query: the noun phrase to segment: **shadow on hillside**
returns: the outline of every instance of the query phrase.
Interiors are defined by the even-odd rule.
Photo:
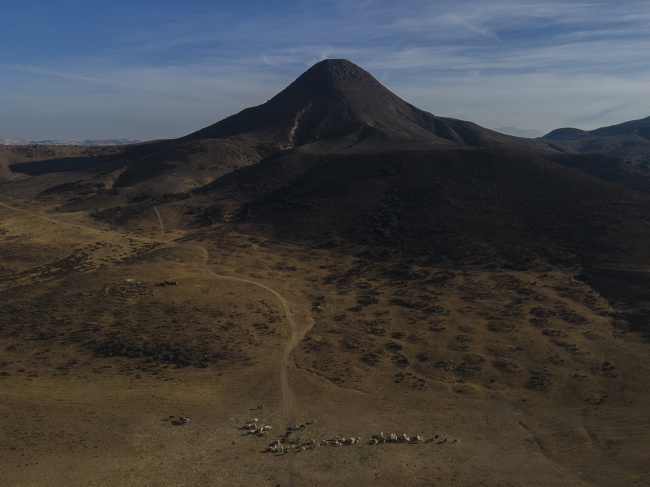
[[[36,176],[47,174],[68,172],[83,171],[96,168],[105,164],[107,159],[101,157],[70,157],[64,158],[18,163],[8,166],[13,172]]]
[[[643,271],[620,269],[589,268],[588,283],[602,295],[619,309],[618,317],[624,321],[630,331],[641,333],[646,339],[650,339],[650,273]]]

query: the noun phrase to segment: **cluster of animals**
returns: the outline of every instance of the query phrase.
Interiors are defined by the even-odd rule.
[[[176,417],[172,415],[166,420],[170,421],[172,425],[177,426],[182,426],[188,423],[189,423],[189,418],[185,417],[174,418]]]
[[[280,453],[299,452],[318,448],[320,445],[327,446],[333,446],[352,445],[357,444],[361,441],[361,437],[354,437],[346,438],[338,435],[331,439],[324,439],[319,442],[315,439],[311,438],[304,440],[300,437],[293,436],[293,432],[297,429],[304,429],[306,425],[288,428],[284,436],[270,444],[263,452]]]
[[[264,436],[268,435],[269,431],[273,427],[269,425],[258,425],[259,420],[258,418],[254,418],[244,423],[245,424],[239,429],[246,430],[248,435]]]
[[[322,439],[318,441],[314,438],[305,438],[294,433],[305,429],[309,425],[317,423],[313,420],[302,424],[287,427],[285,434],[267,446],[262,452],[285,454],[291,452],[301,452],[316,449],[320,446],[333,447],[355,445],[361,443],[362,437],[345,437],[337,435],[330,439]],[[412,435],[406,434],[398,435],[394,433],[386,435],[382,432],[376,435],[372,435],[365,445],[376,445],[386,443],[403,443],[414,444],[421,443],[452,444],[459,443],[458,439],[450,440],[446,438],[442,438],[438,435],[426,440],[420,434]],[[240,429],[246,431],[248,435],[267,436],[272,427],[268,425],[262,425],[257,417],[245,422]]]
[[[385,443],[406,443],[415,444],[423,442],[428,443],[444,444],[449,443],[453,444],[455,443],[459,443],[459,439],[449,440],[448,438],[440,439],[440,435],[436,435],[426,441],[420,434],[411,436],[405,433],[401,435],[397,435],[392,433],[386,436],[381,431],[379,435],[373,435],[371,439],[368,443],[370,445],[375,445]]]

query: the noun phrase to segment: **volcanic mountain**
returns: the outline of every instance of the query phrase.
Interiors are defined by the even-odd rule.
[[[163,184],[173,185],[170,181],[185,178],[188,186],[205,184],[207,173],[215,178],[232,169],[256,163],[269,156],[298,147],[316,144],[311,149],[327,153],[343,148],[367,151],[416,145],[425,147],[446,146],[502,146],[557,152],[550,145],[542,141],[507,136],[481,127],[473,123],[433,115],[409,104],[387,89],[369,73],[347,60],[336,59],[320,61],[300,76],[284,90],[262,105],[246,109],[217,123],[179,139],[169,141],[129,154],[128,168],[116,183],[118,187],[130,186],[173,174],[174,178],[164,177]],[[207,152],[220,154],[207,160],[199,155]],[[201,172],[193,170],[200,165]],[[201,163],[192,164],[197,158]]]
[[[323,140],[333,141],[342,138],[351,143],[359,143],[370,139],[373,143],[391,141],[423,142],[432,145],[460,144],[465,145],[483,145],[498,143],[520,144],[527,147],[544,147],[540,143],[521,141],[483,128],[471,123],[447,118],[437,117],[406,102],[388,90],[369,73],[349,61],[341,59],[319,61],[284,90],[263,105],[244,110],[213,125],[187,136],[183,140],[195,140],[247,135],[261,136],[285,149]]]

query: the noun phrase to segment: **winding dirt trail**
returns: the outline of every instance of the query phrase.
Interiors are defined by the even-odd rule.
[[[257,286],[271,293],[279,300],[283,307],[285,315],[290,326],[291,332],[291,338],[284,351],[281,361],[281,390],[283,411],[283,415],[286,425],[290,423],[289,393],[288,374],[288,362],[291,354],[297,343],[297,327],[287,301],[279,292],[261,283],[246,279],[228,276],[217,273],[211,270],[208,263],[209,259],[209,252],[203,247],[196,244],[185,244],[185,245],[197,248],[203,252],[203,268],[211,275],[221,279],[232,280]]]
[[[209,267],[209,251],[204,247],[197,244],[181,244],[165,240],[165,232],[162,217],[157,207],[153,207],[159,223],[160,234],[160,240],[169,245],[194,247],[201,251],[203,258],[202,266],[205,271],[216,278],[235,281],[250,284],[261,288],[273,294],[281,303],[288,323],[289,323],[291,332],[291,337],[282,355],[280,375],[281,379],[281,391],[283,415],[286,424],[290,423],[289,391],[288,372],[288,364],[289,358],[298,341],[297,326],[294,318],[292,314],[287,300],[276,290],[266,285],[259,282],[247,279],[223,275],[215,272]]]

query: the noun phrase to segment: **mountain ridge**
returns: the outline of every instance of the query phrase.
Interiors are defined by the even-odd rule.
[[[567,127],[555,129],[538,138],[552,140],[569,140],[599,136],[632,135],[638,135],[643,138],[650,139],[650,116],[644,118],[633,120],[589,130],[584,130],[572,127]]]
[[[634,120],[586,131],[570,127],[556,129],[539,138],[550,143],[558,144],[570,151],[583,154],[591,154],[616,157],[621,160],[646,169],[650,168],[650,116],[642,119]]]

